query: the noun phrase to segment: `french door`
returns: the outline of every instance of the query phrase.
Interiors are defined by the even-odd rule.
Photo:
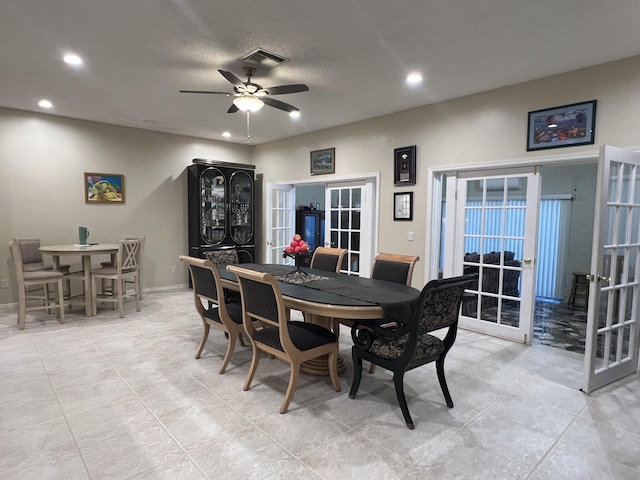
[[[282,256],[283,249],[291,242],[294,233],[295,221],[295,189],[292,185],[268,184],[267,207],[267,229],[266,263],[271,263],[280,264],[287,263]]]
[[[465,292],[459,324],[463,328],[530,344],[535,296],[535,261],[540,190],[539,176],[533,168],[486,172],[469,172],[458,175],[455,185],[455,209],[447,209],[447,219],[455,218],[454,241],[445,239],[445,257],[453,258],[449,272],[445,263],[445,276],[467,273],[478,273],[478,280]]]
[[[325,204],[326,219],[325,234],[325,247],[344,248],[348,250],[341,272],[369,277],[373,256],[374,235],[373,230],[375,223],[373,217],[373,188],[371,182],[357,182],[327,185]]]
[[[588,393],[595,389],[636,371],[638,367],[638,328],[640,269],[640,154],[606,145],[601,148],[597,183],[596,206],[590,279],[590,287],[585,356],[585,370],[583,390]]]

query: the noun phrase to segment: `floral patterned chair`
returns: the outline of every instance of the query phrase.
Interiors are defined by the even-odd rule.
[[[459,312],[463,294],[466,287],[478,277],[475,273],[461,276],[430,281],[423,289],[410,318],[407,322],[396,321],[396,326],[383,328],[366,321],[357,321],[352,328],[352,336],[354,343],[352,354],[354,366],[353,380],[349,398],[354,399],[361,381],[363,359],[392,371],[398,401],[408,428],[414,430],[414,424],[409,412],[404,392],[404,372],[435,361],[438,378],[448,407],[452,409],[453,403],[446,382],[444,371],[444,361],[456,338]],[[443,328],[449,328],[443,340],[429,333]]]

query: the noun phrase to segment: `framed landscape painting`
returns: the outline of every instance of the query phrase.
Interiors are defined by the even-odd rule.
[[[326,149],[320,150],[310,152],[310,175],[330,174],[335,173],[335,148],[330,148]]]
[[[125,194],[124,175],[116,174],[92,173],[84,172],[85,189],[85,202],[91,204],[120,204],[125,202]]]

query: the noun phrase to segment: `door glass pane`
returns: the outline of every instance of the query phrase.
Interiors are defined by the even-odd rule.
[[[342,211],[340,215],[340,220],[341,218],[340,224],[340,228],[343,229],[349,229],[350,227],[349,216],[349,212],[348,210],[346,211]]]
[[[339,201],[340,191],[338,190],[333,190],[330,192],[331,208],[333,209],[337,209],[339,205]]]
[[[331,211],[331,224],[330,228],[333,229],[338,229],[339,227],[338,221],[339,217],[339,213],[336,209],[336,211]]]
[[[350,250],[355,251],[359,251],[360,249],[360,232],[352,232],[351,235],[351,239]]]
[[[351,207],[354,208],[361,208],[361,189],[357,188],[359,189],[356,189],[352,190],[352,202]]]
[[[200,212],[201,220],[201,228],[200,230],[203,241],[207,244],[218,244],[222,242],[225,236],[225,191],[226,187],[225,182],[225,178],[221,171],[215,168],[208,168],[202,173],[200,178],[201,198]]]
[[[341,196],[340,207],[348,209],[350,205],[350,190],[348,189],[342,189],[341,192]]]
[[[358,210],[352,212],[352,217],[351,228],[356,230],[360,230],[360,224],[361,212]]]

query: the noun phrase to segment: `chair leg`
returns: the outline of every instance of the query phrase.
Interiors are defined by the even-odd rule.
[[[394,377],[393,377],[397,398],[402,412],[407,426],[409,429],[413,430],[414,426],[413,421],[410,415],[408,407],[404,393],[404,382],[403,378],[404,376],[404,372],[394,372]]]
[[[85,302],[90,301],[91,303],[91,308],[92,314],[93,316],[97,315],[97,305],[98,301],[97,296],[97,282],[96,278],[92,275],[92,280],[88,280],[92,282],[92,298],[88,299],[85,298]]]
[[[375,372],[376,368],[376,364],[372,363],[370,364],[369,373],[372,374]]]
[[[25,328],[26,312],[26,295],[25,286],[19,286],[18,313],[18,319],[17,323],[18,329],[22,330]]]
[[[362,360],[357,354],[355,347],[352,347],[352,356],[354,368],[352,384],[348,397],[349,396],[350,399],[354,399],[358,390],[360,384],[362,373]]]
[[[295,389],[297,385],[298,380],[300,371],[300,363],[292,363],[290,373],[290,379],[286,394],[283,402],[281,406],[280,413],[283,414],[287,412],[290,403],[293,398]]]
[[[141,297],[140,293],[141,291],[139,287],[138,277],[136,276],[135,282],[133,283],[135,291],[136,311],[140,313],[141,307]]]
[[[60,323],[65,324],[64,301],[64,290],[62,277],[57,280],[57,297],[59,312]]]
[[[236,340],[236,336],[230,334],[229,337],[226,354],[223,360],[223,363],[219,371],[219,374],[224,374],[232,356],[235,346]]]
[[[117,297],[118,309],[120,318],[124,318],[123,300],[123,296],[124,282],[122,281],[115,281],[115,286],[117,290]]]
[[[253,351],[252,360],[248,374],[243,390],[245,391],[249,390],[251,383],[256,372],[257,368],[260,358],[260,352],[255,345],[255,343],[252,343],[252,349]]]
[[[238,333],[238,339],[239,341],[241,346],[246,346],[242,333]]]
[[[203,335],[199,349],[195,355],[195,359],[199,359],[207,341],[210,329],[210,325],[205,322],[203,322]]]
[[[453,408],[454,406],[446,381],[444,370],[444,363],[445,357],[443,356],[436,361],[436,366],[437,374],[442,391],[445,398],[446,403],[449,408]]]

